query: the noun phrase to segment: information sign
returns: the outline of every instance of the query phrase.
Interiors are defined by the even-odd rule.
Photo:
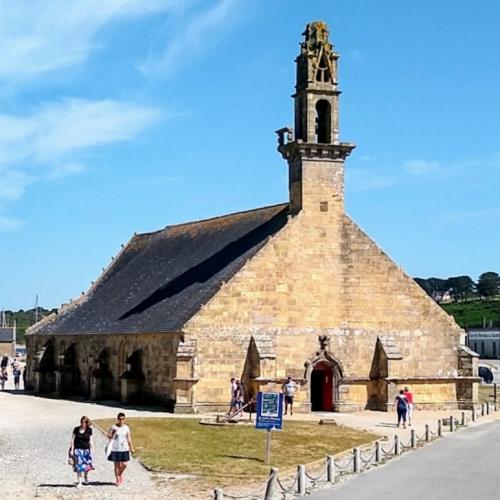
[[[283,406],[283,393],[262,392],[258,392],[257,399],[256,428],[266,430],[282,430]]]

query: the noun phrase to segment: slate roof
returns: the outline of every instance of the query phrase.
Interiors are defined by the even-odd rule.
[[[269,237],[276,233],[287,223],[288,204],[277,205],[196,222],[167,227],[160,231],[134,236],[81,302],[62,311],[52,320],[32,328],[32,334],[145,333],[170,332],[179,330],[219,289],[223,282],[227,282],[243,265],[263,247]]]
[[[15,332],[14,328],[10,327],[0,327],[0,342],[11,342],[15,341]]]

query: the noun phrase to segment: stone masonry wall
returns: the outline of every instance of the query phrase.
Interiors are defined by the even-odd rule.
[[[450,317],[445,313],[344,214],[341,191],[330,189],[318,161],[308,169],[304,167],[303,174],[310,172],[313,179],[309,182],[305,179],[303,209],[254,257],[185,325],[185,332],[197,339],[197,363],[199,367],[199,381],[193,388],[193,400],[205,403],[228,400],[228,378],[242,376],[251,334],[269,334],[275,338],[276,356],[274,377],[266,377],[269,384],[278,384],[290,372],[296,377],[305,372],[305,363],[316,355],[319,335],[330,335],[330,352],[340,361],[344,379],[357,379],[340,388],[343,401],[365,404],[369,396],[367,389],[377,336],[389,334],[395,338],[403,356],[403,362],[394,366],[390,377],[457,377],[457,349],[462,332]],[[305,379],[297,399],[307,402],[308,386]]]
[[[145,378],[142,388],[144,401],[161,403],[171,407],[175,398],[175,388],[173,379],[176,375],[176,353],[180,336],[176,334],[158,334],[116,335],[107,334],[103,335],[79,335],[75,336],[57,335],[50,336],[34,335],[27,335],[28,354],[27,365],[27,385],[35,389],[36,375],[35,369],[39,364],[34,353],[40,352],[49,341],[53,342],[54,348],[54,361],[56,365],[62,362],[60,357],[71,345],[75,345],[77,356],[76,366],[80,374],[80,383],[72,388],[72,395],[91,396],[91,378],[94,371],[98,366],[97,359],[104,349],[109,349],[110,357],[110,367],[113,377],[108,383],[107,392],[116,399],[120,399],[122,390],[120,377],[127,369],[126,361],[129,355],[140,348],[142,355],[142,371]]]

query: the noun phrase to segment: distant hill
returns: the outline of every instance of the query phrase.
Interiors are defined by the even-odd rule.
[[[35,323],[35,309],[23,310],[22,309],[18,311],[14,311],[6,310],[5,312],[7,321],[9,326],[13,326],[15,321],[17,328],[17,343],[24,344],[25,340],[25,332],[27,328]],[[39,320],[57,310],[57,309],[48,310],[40,307],[38,309],[38,320]]]
[[[454,316],[456,322],[463,328],[470,328],[488,326],[500,327],[500,297],[488,299],[478,299],[461,302],[440,304],[443,309]]]

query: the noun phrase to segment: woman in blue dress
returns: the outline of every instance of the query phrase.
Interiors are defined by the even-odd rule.
[[[81,487],[82,484],[89,485],[88,472],[94,469],[92,462],[92,457],[94,448],[92,434],[92,429],[90,425],[90,419],[86,416],[82,416],[80,422],[80,426],[75,427],[73,430],[70,446],[69,454],[73,461],[73,468],[77,475],[77,487]]]

